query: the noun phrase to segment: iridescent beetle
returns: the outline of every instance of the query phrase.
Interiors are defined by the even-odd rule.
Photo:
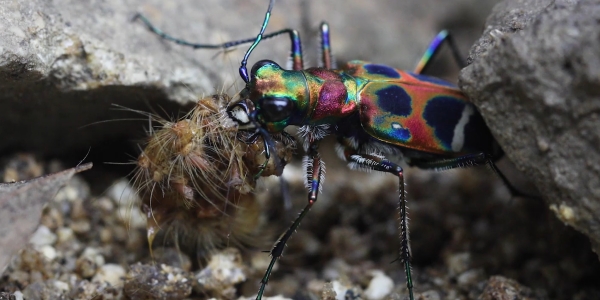
[[[386,159],[386,154],[400,155],[407,164],[421,168],[441,170],[466,166],[488,164],[501,178],[514,195],[520,194],[498,170],[494,162],[501,157],[503,153],[475,107],[455,85],[440,79],[423,75],[443,42],[448,41],[456,60],[463,65],[455,45],[447,31],[441,31],[433,40],[413,72],[406,72],[388,66],[353,60],[339,69],[333,69],[328,24],[322,23],[320,27],[321,41],[322,67],[304,69],[299,33],[291,28],[263,35],[269,20],[274,0],[271,0],[258,37],[214,45],[190,43],[167,35],[153,26],[146,18],[138,15],[151,31],[168,40],[193,48],[224,49],[252,42],[241,63],[240,74],[246,85],[240,94],[240,101],[229,108],[229,114],[243,128],[256,131],[256,136],[262,135],[265,143],[270,144],[269,133],[281,132],[289,125],[299,126],[307,156],[305,162],[308,193],[308,203],[290,227],[278,240],[270,253],[272,259],[263,279],[256,299],[261,299],[276,260],[281,256],[286,243],[317,199],[324,173],[324,165],[318,152],[318,144],[326,135],[335,134],[339,141],[338,153],[352,168],[367,169],[391,173],[399,178],[400,225],[401,245],[399,260],[404,263],[410,300],[414,299],[410,262],[411,258],[403,170],[399,165]],[[246,66],[249,55],[262,39],[271,38],[288,33],[291,41],[292,70],[285,70],[273,61],[263,60],[256,63],[248,74]],[[270,156],[269,151],[265,151],[266,158]]]

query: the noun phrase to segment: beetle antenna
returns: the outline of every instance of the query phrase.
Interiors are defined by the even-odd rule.
[[[251,53],[254,49],[259,43],[262,39],[267,26],[270,19],[271,13],[275,0],[270,0],[268,9],[266,13],[265,12],[265,17],[261,28],[259,33],[253,43],[248,49],[245,54],[241,62],[241,65],[239,69],[239,73],[245,83],[250,82],[247,69],[247,61]]]

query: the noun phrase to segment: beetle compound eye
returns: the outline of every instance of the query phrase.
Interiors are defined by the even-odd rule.
[[[273,65],[277,67],[279,67],[279,65],[273,61],[271,60],[261,60],[254,64],[254,65],[251,70],[251,74],[256,74],[257,70],[267,65]]]
[[[292,101],[288,98],[284,97],[266,97],[259,100],[260,108],[260,113],[267,122],[277,122],[285,119],[289,117],[292,113],[294,109],[294,105]]]

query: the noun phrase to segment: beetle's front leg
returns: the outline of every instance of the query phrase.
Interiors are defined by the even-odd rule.
[[[318,152],[318,141],[312,141],[309,146],[308,151],[308,155],[305,161],[307,168],[307,184],[309,187],[308,200],[307,204],[292,224],[278,240],[271,251],[270,250],[271,259],[270,263],[261,281],[261,286],[257,295],[257,300],[261,299],[275,263],[282,254],[286,243],[299,226],[302,220],[311,208],[313,204],[317,201],[317,197],[320,189],[320,184],[324,175],[324,165]]]

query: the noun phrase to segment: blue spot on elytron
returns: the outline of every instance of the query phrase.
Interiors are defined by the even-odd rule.
[[[411,137],[410,131],[407,129],[402,127],[402,125],[396,122],[394,122],[390,125],[392,126],[390,135],[396,140],[403,141],[408,141]]]
[[[423,117],[428,125],[434,129],[434,133],[437,139],[441,141],[442,145],[447,149],[451,149],[452,140],[454,136],[454,130],[462,116],[462,114],[466,104],[461,100],[453,97],[445,96],[438,96],[429,100],[424,108]]]
[[[420,74],[409,73],[417,79],[422,81],[453,88],[457,88],[458,87],[454,84],[449,82],[438,78]]]
[[[384,111],[392,114],[398,116],[409,116],[412,112],[412,98],[408,95],[404,89],[396,85],[390,85],[389,87],[383,88],[379,90],[375,93],[378,98],[377,101],[378,106]]]
[[[395,69],[385,65],[373,64],[365,64],[364,67],[369,74],[379,75],[384,76],[390,78],[400,78],[401,76]]]

